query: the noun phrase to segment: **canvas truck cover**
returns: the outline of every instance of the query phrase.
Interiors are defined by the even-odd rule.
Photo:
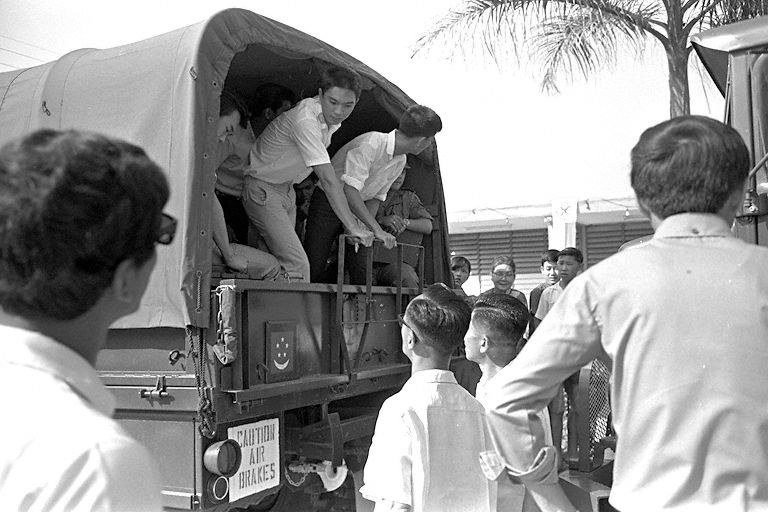
[[[363,78],[363,86],[395,119],[414,102],[393,84],[361,62],[323,42],[285,25],[246,10],[230,9],[216,14],[206,21],[135,43],[109,49],[79,49],[47,64],[0,74],[0,144],[40,128],[91,130],[124,139],[143,147],[152,159],[168,172],[172,192],[166,210],[179,219],[177,238],[171,246],[158,246],[158,261],[139,310],[114,326],[118,328],[208,326],[212,246],[210,231],[211,203],[214,199],[216,134],[220,94],[234,56],[250,45],[263,45],[284,58],[310,60],[325,65],[338,65],[356,70]],[[442,198],[442,186],[433,149],[433,160]],[[441,199],[440,208],[445,219],[445,206]]]
[[[725,95],[728,77],[729,53],[744,51],[768,44],[768,16],[764,16],[712,29],[693,36],[690,41],[721,93]]]

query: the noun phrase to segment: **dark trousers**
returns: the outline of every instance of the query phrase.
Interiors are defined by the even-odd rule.
[[[222,207],[226,224],[230,233],[230,241],[245,245],[248,245],[248,239],[249,221],[240,197],[235,196],[218,191],[215,191],[216,195]]]
[[[331,275],[326,275],[326,266],[334,240],[343,232],[343,226],[333,210],[323,190],[315,187],[310,204],[305,233],[304,246],[310,264],[310,282],[333,282]]]
[[[320,282],[333,283],[337,281],[337,270],[335,265],[327,268],[328,260],[332,257],[331,250],[335,242],[343,232],[343,225],[334,212],[323,190],[316,188],[311,199],[305,232],[304,248],[308,258],[310,267],[310,282],[316,283]],[[345,249],[345,264],[350,276],[350,284],[365,284],[365,279],[365,247],[359,247],[359,253],[355,254],[354,246],[348,244]]]

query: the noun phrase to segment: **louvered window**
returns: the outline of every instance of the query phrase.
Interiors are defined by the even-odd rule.
[[[464,287],[467,292],[473,294],[486,290],[492,287],[490,276],[492,260],[498,256],[511,255],[516,263],[516,279],[514,287],[526,294],[541,281],[540,268],[540,254],[547,249],[547,229],[534,229],[534,230],[502,231],[454,234],[450,235],[450,247],[452,255],[458,255],[466,257],[472,263],[472,273],[469,280]]]

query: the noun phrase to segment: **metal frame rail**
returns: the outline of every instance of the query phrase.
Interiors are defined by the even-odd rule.
[[[347,240],[350,236],[342,233],[338,240],[337,288],[336,295],[336,317],[335,328],[338,334],[334,338],[340,343],[344,366],[350,383],[356,379],[358,370],[370,324],[375,323],[395,323],[398,319],[386,320],[372,320],[373,255],[374,256],[373,246],[367,251],[366,260],[366,277],[365,292],[366,296],[365,319],[361,322],[344,322],[343,316],[345,260]],[[424,282],[424,266],[425,250],[423,246],[402,243],[398,242],[396,247],[397,251],[397,272],[398,276],[396,290],[396,311],[403,313],[402,296],[402,281],[403,247],[409,247],[416,248],[419,252],[417,274],[420,294],[423,290]],[[352,363],[344,334],[344,326],[363,323],[363,330],[354,363]],[[383,243],[375,239],[374,244]]]

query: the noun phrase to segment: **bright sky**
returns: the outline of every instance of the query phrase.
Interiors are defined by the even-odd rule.
[[[628,152],[643,129],[668,117],[666,62],[658,44],[651,41],[642,61],[630,57],[617,69],[597,75],[588,83],[561,84],[561,94],[552,96],[540,92],[534,70],[521,68],[510,62],[501,70],[489,61],[476,58],[470,63],[458,56],[448,61],[440,50],[410,58],[414,43],[432,24],[461,0],[387,0],[381,3],[358,0],[262,0],[258,1],[188,0],[134,0],[127,2],[96,0],[0,0],[0,71],[35,65],[81,47],[105,48],[133,42],[201,21],[217,11],[230,7],[241,7],[268,16],[312,35],[360,59],[395,83],[416,101],[435,109],[443,119],[444,128],[437,138],[448,211],[550,203],[554,199],[608,199],[632,195],[628,182]],[[706,94],[696,71],[691,72],[692,112],[721,118],[723,101],[712,85]]]

